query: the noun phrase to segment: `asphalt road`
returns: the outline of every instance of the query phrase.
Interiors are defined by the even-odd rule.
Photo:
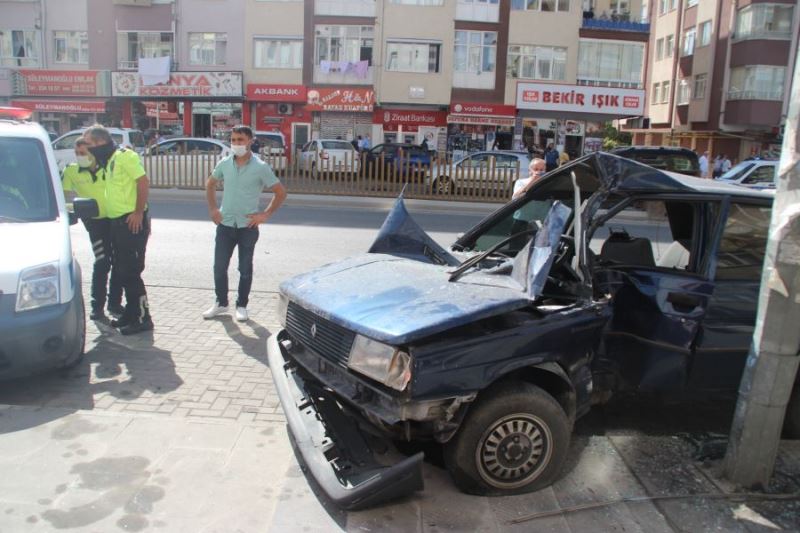
[[[364,252],[370,247],[389,209],[343,206],[332,199],[331,207],[284,205],[269,222],[261,227],[255,255],[253,292],[275,292],[282,280],[322,265]],[[205,202],[200,196],[189,199],[165,199],[156,197],[150,201],[152,232],[147,249],[147,266],[143,277],[147,285],[206,289],[213,288],[212,273],[215,227],[208,217]],[[452,207],[438,212],[427,209],[411,211],[415,220],[441,245],[448,247],[458,236],[479,222],[484,215],[461,212]],[[82,225],[72,226],[74,249],[86,276],[91,271],[92,257],[87,235]],[[669,230],[632,220],[628,229],[632,235],[649,237],[656,245],[656,250],[665,248]],[[235,290],[237,275],[234,270],[238,261],[233,257],[230,271],[231,289]],[[598,251],[602,240],[596,239],[591,246]],[[597,235],[606,236],[602,229]]]

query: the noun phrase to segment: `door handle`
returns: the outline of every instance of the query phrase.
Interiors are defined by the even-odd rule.
[[[695,295],[679,292],[669,292],[666,300],[675,306],[677,310],[683,310],[690,311],[701,305],[701,298]]]

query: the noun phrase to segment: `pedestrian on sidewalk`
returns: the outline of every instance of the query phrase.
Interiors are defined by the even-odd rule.
[[[554,147],[552,143],[548,145],[544,155],[544,159],[546,164],[546,172],[549,172],[557,168],[559,164],[559,152]]]
[[[252,155],[250,148],[253,137],[252,129],[241,125],[233,128],[231,136],[231,146],[233,154],[221,160],[207,180],[206,193],[210,218],[217,225],[213,268],[216,298],[216,303],[203,313],[203,319],[210,319],[228,311],[228,268],[234,249],[238,247],[239,281],[235,315],[237,321],[243,322],[249,320],[247,309],[252,282],[254,249],[259,236],[259,225],[266,222],[282,204],[287,195],[285,188],[277,178],[269,164]],[[265,188],[274,195],[265,211],[259,211],[259,198]],[[221,208],[217,207],[216,192],[218,182],[223,182],[223,194]]]
[[[87,141],[81,137],[76,140],[74,147],[77,162],[69,164],[62,173],[62,187],[65,193],[72,192],[78,197],[95,199],[98,206],[98,216],[92,219],[84,219],[83,223],[89,235],[95,259],[93,266],[91,289],[91,310],[89,316],[91,320],[103,322],[107,321],[104,309],[107,300],[109,313],[117,317],[121,316],[124,310],[121,305],[122,289],[119,283],[116,269],[112,270],[112,259],[111,226],[107,211],[105,170],[97,165],[96,161],[89,153]],[[108,286],[110,272],[110,288]]]
[[[703,178],[709,178],[709,151],[704,151],[702,155],[699,159],[700,177]]]
[[[132,150],[116,146],[108,130],[100,124],[88,128],[84,134],[89,151],[94,158],[98,167],[103,169],[106,181],[106,209],[110,224],[111,246],[113,250],[113,268],[125,293],[126,303],[124,312],[120,318],[111,322],[112,327],[117,327],[124,336],[154,329],[142,275],[145,266],[145,251],[150,232],[150,224],[147,202],[149,191],[149,181],[138,154]]]

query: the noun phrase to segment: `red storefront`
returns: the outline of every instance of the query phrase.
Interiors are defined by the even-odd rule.
[[[373,114],[373,123],[382,127],[384,142],[401,142],[419,144],[426,138],[430,149],[438,149],[439,138],[444,139],[445,129],[447,125],[447,112],[438,110],[376,108]],[[378,144],[377,140],[372,144]]]
[[[283,134],[286,142],[287,154],[291,155],[311,138],[312,113],[306,109],[307,95],[306,87],[299,85],[261,84],[247,84],[247,104],[250,108],[250,113],[244,117],[252,119],[251,127],[256,131],[277,131]]]
[[[11,101],[12,105],[29,109],[35,112],[34,120],[44,124],[50,130],[60,133],[99,121],[106,121],[107,101],[104,97],[109,95],[109,76],[107,71],[79,70],[53,70],[19,69],[12,72],[12,92],[15,98]]]
[[[512,105],[460,102],[451,103],[450,112],[447,118],[448,126],[448,151],[463,151],[467,152],[491,149],[496,142],[498,149],[512,149],[513,133],[516,114],[516,107]]]

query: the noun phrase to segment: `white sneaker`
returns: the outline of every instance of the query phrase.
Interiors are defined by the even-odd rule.
[[[235,312],[235,316],[236,320],[240,322],[244,322],[248,320],[249,316],[248,315],[247,309],[243,307],[237,307]]]
[[[207,310],[202,314],[203,318],[207,320],[228,312],[228,306],[222,306],[215,304]]]

